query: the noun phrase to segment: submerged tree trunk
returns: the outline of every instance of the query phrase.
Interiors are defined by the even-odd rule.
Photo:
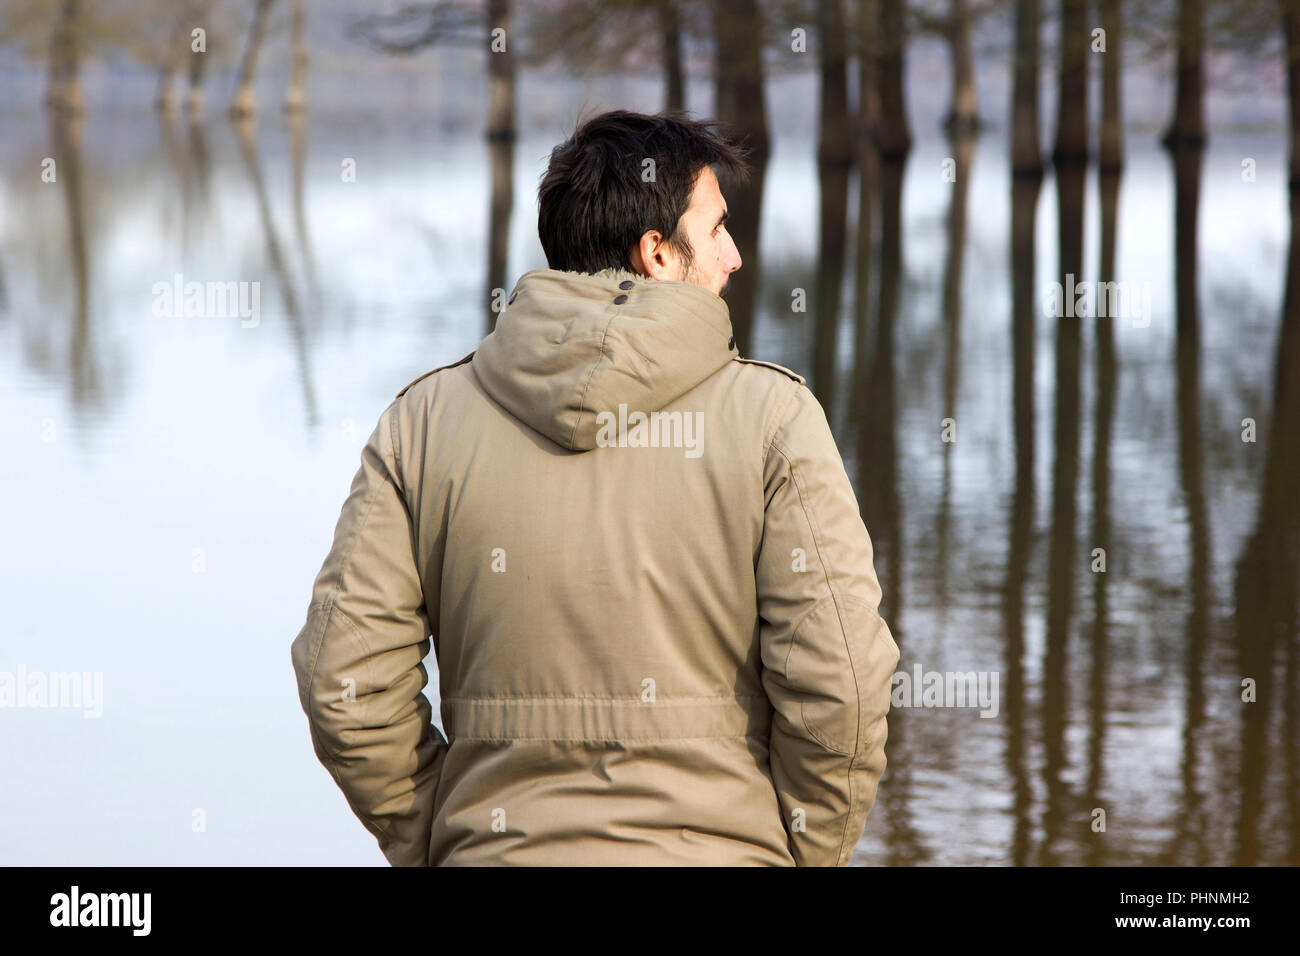
[[[189,55],[188,86],[186,104],[186,111],[192,122],[201,118],[204,108],[203,84],[206,70],[207,52],[195,52],[191,45]],[[194,8],[197,14],[198,9]]]
[[[175,106],[176,99],[175,82],[184,64],[184,58],[189,49],[187,43],[187,17],[181,16],[176,20],[168,38],[168,46],[165,52],[159,74],[159,83],[155,98],[155,107],[159,112],[171,113]]]
[[[1011,156],[1013,173],[1020,175],[1040,175],[1043,167],[1040,142],[1039,111],[1039,48],[1040,0],[1016,0],[1015,15],[1015,51],[1012,115]]]
[[[878,82],[880,93],[880,119],[877,135],[878,146],[882,160],[897,159],[906,155],[911,149],[911,136],[907,120],[904,93],[905,55],[905,0],[882,0],[878,41]]]
[[[858,97],[853,146],[858,174],[857,232],[855,246],[853,309],[854,331],[854,372],[850,397],[849,419],[853,420],[865,406],[870,354],[870,310],[871,268],[875,232],[874,223],[877,197],[878,159],[874,137],[879,114],[879,99],[876,85],[875,52],[877,5],[875,0],[863,0],[857,5],[856,40],[858,63]]]
[[[980,125],[978,114],[974,59],[972,44],[972,20],[967,0],[950,0],[950,12],[948,36],[952,65],[952,86],[950,106],[944,122],[945,129],[954,137],[976,132]]]
[[[761,202],[770,147],[765,96],[760,22],[762,14],[757,0],[712,0],[712,27],[715,37],[715,116],[722,132],[748,150],[751,170],[749,181],[723,184],[730,212],[729,228],[743,262],[750,263],[731,276],[727,298],[738,348],[743,354],[748,350],[761,274],[757,252],[761,220]]]
[[[1292,189],[1300,188],[1300,0],[1282,0],[1283,11],[1284,41],[1286,45],[1286,67],[1288,83],[1290,125],[1289,136],[1290,149],[1289,168],[1289,181]]]
[[[1058,107],[1057,130],[1053,156],[1054,163],[1070,162],[1085,163],[1088,155],[1087,142],[1087,65],[1089,32],[1086,0],[1061,0],[1060,59],[1058,77]]]
[[[848,105],[846,38],[842,0],[819,0],[819,30],[821,42],[821,82],[818,163],[820,202],[817,289],[814,301],[815,315],[813,388],[830,415],[835,413],[835,363],[839,310],[846,248],[848,181],[852,158],[852,133]]]
[[[879,72],[878,65],[879,25],[879,0],[860,0],[856,5],[856,53],[858,61],[858,89],[857,132],[859,152],[865,147],[867,139],[872,141],[874,154],[874,141],[880,117]]]
[[[1175,149],[1202,146],[1205,140],[1204,119],[1203,19],[1202,0],[1179,0],[1176,99],[1173,120],[1162,141],[1167,148]]]
[[[495,290],[505,290],[507,281],[509,227],[513,205],[513,166],[516,131],[515,113],[516,77],[513,44],[516,40],[511,34],[511,0],[488,0],[489,32],[500,29],[507,45],[501,52],[488,52],[489,92],[489,111],[487,137],[491,159],[491,188],[489,222],[487,332],[494,330],[497,315]]]
[[[253,86],[256,70],[257,59],[265,32],[267,18],[274,0],[255,0],[256,4],[248,38],[239,66],[237,91],[229,107],[230,115],[236,117],[251,117],[256,111],[256,102]]]
[[[852,161],[852,128],[849,115],[848,90],[846,28],[841,0],[819,0],[820,28],[822,42],[818,162],[848,166]]]
[[[1103,60],[1101,129],[1099,157],[1099,163],[1101,171],[1112,172],[1119,170],[1123,164],[1122,133],[1122,105],[1120,89],[1120,76],[1122,49],[1120,0],[1099,0],[1101,28],[1105,31],[1107,46]]]

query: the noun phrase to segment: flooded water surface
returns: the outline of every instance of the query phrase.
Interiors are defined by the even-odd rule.
[[[818,167],[807,142],[777,138],[753,214],[754,246],[727,297],[744,352],[800,371],[825,404],[875,546],[885,605],[914,695],[890,714],[887,772],[854,861],[866,864],[1300,864],[1300,680],[1296,659],[1300,501],[1300,256],[1283,163],[1261,163],[1256,181],[1242,181],[1241,156],[1281,156],[1281,136],[1216,136],[1196,163],[1176,162],[1147,136],[1131,136],[1122,176],[1065,168],[1038,181],[1012,178],[1001,134],[962,147],[923,136],[904,163],[845,173]],[[556,138],[527,132],[514,144],[509,222],[491,216],[493,153],[479,130],[335,118],[257,126],[160,120],[145,111],[51,121],[37,112],[5,114],[0,149],[0,487],[10,505],[0,534],[1,668],[102,673],[101,714],[32,708],[5,711],[0,759],[0,859],[22,863],[383,863],[312,755],[288,655],[365,439],[382,409],[408,380],[471,352],[487,330],[494,290],[545,264],[536,236],[535,185]],[[1115,281],[1117,315],[1052,316],[1052,295]],[[968,674],[985,695],[962,706],[925,706],[929,674]],[[168,298],[194,281],[215,284],[190,313]],[[942,179],[945,158],[956,158],[957,183]]]

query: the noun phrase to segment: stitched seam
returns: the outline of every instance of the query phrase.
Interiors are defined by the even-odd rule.
[[[762,452],[765,459],[771,445],[775,441],[775,437],[782,424],[782,417],[793,398],[799,383],[791,381],[792,388],[788,389],[785,397],[774,411],[771,423],[765,430]],[[784,456],[789,462],[788,456]]]
[[[315,685],[317,664],[324,642],[329,620],[338,608],[332,600],[312,606],[317,610],[325,611],[321,629],[321,636],[313,661],[307,689],[308,702],[307,713],[311,735],[318,743],[326,758],[323,763],[338,787],[343,792],[348,803],[358,815],[372,824],[384,835],[391,835],[387,821],[375,819],[369,814],[361,812],[354,802],[340,775],[341,768],[340,755],[332,751],[317,719],[314,707],[310,706],[312,691]],[[356,628],[343,612],[339,611],[340,617],[359,634]],[[361,645],[368,650],[367,646],[362,638]]]
[[[852,665],[851,651],[848,641],[848,632],[840,605],[845,597],[831,584],[831,571],[824,554],[823,537],[815,512],[807,498],[801,475],[791,459],[786,449],[774,437],[773,445],[788,463],[795,486],[799,494],[801,506],[811,531],[830,597],[834,600],[837,618],[844,643],[847,658]],[[855,696],[858,692],[858,676],[854,670]],[[809,615],[825,602],[825,598],[809,611]],[[855,742],[853,752],[857,750],[857,734],[855,730]],[[801,622],[805,621],[808,615],[805,615]],[[856,696],[860,706],[860,696]]]
[[[611,314],[603,330],[599,348],[599,353],[589,372],[580,397],[577,417],[568,443],[571,448],[576,438],[576,433],[581,423],[582,417],[586,404],[586,399],[592,379],[601,362],[605,357],[605,344],[610,328],[618,314]]]
[[[404,387],[396,394],[395,399],[400,398],[413,387],[418,384],[426,378],[441,371],[452,369],[464,364],[473,358],[475,351],[456,362],[436,368],[424,373]]]
[[[747,364],[757,365],[763,367],[779,372],[788,378],[796,382],[796,384],[806,384],[806,379],[795,372],[778,364],[743,356],[735,355],[734,360]]]
[[[401,468],[397,426],[397,414],[395,409],[393,413],[390,417],[390,426],[389,433],[390,441],[393,457],[393,475],[395,479],[400,477],[401,473]]]
[[[786,460],[800,498],[800,502],[810,529],[830,594],[835,603],[836,612],[847,657],[854,682],[854,692],[857,709],[857,717],[855,721],[854,740],[848,771],[849,812],[846,813],[837,861],[842,854],[852,813],[853,779],[852,773],[859,747],[859,734],[862,705],[858,674],[854,668],[843,613],[840,608],[841,597],[831,582],[829,566],[825,559],[821,533],[815,512],[807,499],[799,471],[794,464],[788,451],[774,436],[772,442],[773,446]],[[815,732],[804,718],[805,728],[816,736]],[[801,719],[803,716],[803,706],[801,701]]]
[[[849,851],[851,860],[852,846],[847,846],[849,821],[855,816],[854,803],[855,771],[860,760],[867,756],[868,751],[859,734],[854,754],[850,761],[849,774],[849,813],[846,818],[844,835],[841,840],[841,846],[836,865],[841,865],[845,850]],[[844,595],[845,604],[857,604],[860,609],[868,611],[877,621],[879,625],[884,623],[877,609],[869,602],[851,595]],[[882,639],[885,630],[878,625],[875,630],[875,640]],[[861,702],[859,697],[859,729],[861,731],[864,717],[861,711]]]
[[[381,477],[370,492],[364,504],[361,517],[352,533],[352,539],[345,554],[340,562],[333,587],[324,601],[318,605],[321,609],[328,608],[313,658],[307,686],[309,723],[314,732],[317,725],[310,703],[316,680],[318,665],[327,635],[329,619],[337,608],[336,599],[342,587],[342,581],[373,507],[377,501],[379,492],[386,479]],[[344,789],[334,767],[327,763],[327,767],[340,789]],[[388,832],[387,824],[377,821],[376,826],[384,833]],[[354,624],[340,610],[340,616],[359,633]],[[368,658],[370,649],[362,637],[361,644]],[[338,755],[331,755],[331,763],[337,763]],[[322,748],[329,754],[329,747]],[[382,463],[382,447],[380,457]]]
[[[356,547],[360,539],[362,531],[377,500],[380,489],[385,481],[381,478],[372,489],[363,504],[363,511],[361,517],[352,533],[352,538],[347,551],[342,558],[336,576],[333,588],[324,602],[332,605],[342,586],[341,582],[347,570]],[[379,460],[383,461],[382,448]],[[363,468],[364,466],[364,450],[363,452]]]
[[[807,613],[801,618],[799,626],[792,631],[791,642],[783,668],[784,676],[789,680],[788,669],[788,662],[794,648],[797,644],[799,632],[812,616],[823,608],[828,601],[833,601],[832,597],[828,596],[820,601]],[[805,729],[820,743],[828,750],[842,756],[851,756],[851,751],[844,750],[835,745],[808,722],[804,711],[805,703],[800,701],[800,715],[803,720]]]

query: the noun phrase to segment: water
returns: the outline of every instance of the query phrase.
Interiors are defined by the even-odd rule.
[[[1174,165],[1146,136],[1131,136],[1116,211],[1115,279],[1151,283],[1150,325],[1115,320],[1111,377],[1093,318],[1079,322],[1076,407],[1058,384],[1057,323],[1040,309],[1048,284],[1059,277],[1057,180],[1049,174],[1034,201],[1033,265],[1012,257],[1012,193],[1000,136],[983,138],[967,163],[964,222],[939,168],[951,149],[942,138],[918,142],[899,186],[901,226],[891,238],[875,223],[865,349],[854,340],[856,180],[848,182],[848,246],[818,247],[820,176],[806,140],[778,140],[767,172],[759,249],[741,271],[761,277],[746,352],[804,372],[826,402],[872,537],[903,671],[988,671],[1000,675],[999,715],[984,720],[975,709],[897,709],[890,717],[889,767],[856,863],[1299,863],[1295,552],[1279,546],[1296,520],[1295,418],[1274,425],[1274,388],[1290,235],[1281,136],[1216,136],[1201,164],[1197,261],[1176,261]],[[145,113],[93,113],[77,128],[9,112],[0,141],[0,487],[11,504],[0,537],[0,598],[7,610],[0,670],[103,672],[102,717],[64,709],[6,709],[0,759],[0,861],[57,864],[383,863],[312,753],[288,654],[364,442],[380,412],[408,380],[470,352],[487,329],[490,151],[477,133],[359,117],[314,120],[294,133],[276,120],[244,139],[225,121],[168,125]],[[154,283],[185,279],[260,282],[260,322],[154,314]],[[507,280],[545,264],[535,234],[535,186],[553,140],[527,133],[516,145]],[[1014,263],[1036,309],[1031,390],[1017,389],[1012,343]],[[1080,277],[1098,279],[1102,191],[1088,171]],[[1200,348],[1180,353],[1175,277],[1194,275]],[[845,255],[838,331],[826,330],[817,268]],[[881,290],[895,292],[891,364],[881,343]],[[1261,157],[1257,182],[1241,182],[1240,157]],[[808,289],[817,308],[790,312],[793,288]],[[1106,543],[1107,572],[1090,571],[1097,541]],[[1258,701],[1242,703],[1242,677],[1258,681]],[[43,158],[56,158],[57,182],[41,182]],[[1240,440],[1246,417],[1256,419],[1259,441]],[[944,418],[955,420],[956,442],[941,441]]]

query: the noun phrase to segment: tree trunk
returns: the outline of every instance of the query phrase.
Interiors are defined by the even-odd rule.
[[[747,182],[724,184],[730,210],[729,229],[745,266],[731,276],[727,298],[736,342],[743,355],[748,349],[760,277],[758,251],[763,187],[770,150],[762,58],[761,11],[757,0],[712,0],[712,27],[715,39],[715,115],[722,133],[749,150],[751,174]]]
[[[202,117],[204,109],[203,86],[208,56],[208,52],[195,52],[191,45],[189,52],[188,86],[186,104],[186,110],[190,121],[197,121]],[[190,9],[195,18],[205,12],[207,8],[191,3]]]
[[[274,0],[257,0],[248,38],[239,66],[237,91],[229,107],[230,116],[240,118],[251,117],[256,111],[256,102],[253,86],[256,70],[257,59],[265,32],[267,18]]]
[[[874,138],[879,112],[874,46],[878,11],[875,0],[863,0],[857,6],[856,36],[858,63],[858,97],[854,144],[858,177],[858,205],[854,273],[854,374],[850,405],[850,420],[865,405],[870,353],[870,280],[877,190],[878,160]]]
[[[760,16],[757,0],[715,0],[716,41],[715,116],[732,127],[754,151],[762,151],[765,157],[770,147],[761,52],[761,41],[753,26]]]
[[[846,224],[849,169],[852,163],[852,131],[848,108],[846,40],[842,0],[818,0],[818,24],[821,42],[821,68],[818,164],[820,204],[817,285],[814,302],[815,322],[813,383],[815,392],[830,415],[835,413],[835,361],[839,312],[846,247]]]
[[[51,41],[49,75],[46,102],[49,109],[71,113],[78,113],[83,109],[79,76],[81,9],[79,0],[63,0],[58,21]]]
[[[174,108],[176,100],[175,81],[184,64],[184,57],[188,51],[186,30],[188,17],[180,17],[175,22],[168,40],[168,47],[165,53],[159,75],[159,83],[155,99],[155,107],[159,112],[171,113]]]
[[[1011,149],[1013,173],[1019,175],[1041,175],[1043,166],[1040,141],[1039,114],[1039,48],[1040,0],[1016,0],[1015,13],[1015,46]]]
[[[1169,149],[1198,148],[1205,142],[1204,117],[1203,24],[1202,0],[1179,0],[1176,99],[1172,124],[1161,141]]]
[[[502,30],[507,40],[506,50],[488,53],[489,89],[489,113],[487,135],[491,160],[491,190],[489,216],[488,287],[487,331],[493,331],[497,317],[495,289],[505,290],[507,281],[509,227],[513,203],[513,165],[516,130],[515,120],[516,74],[513,44],[516,40],[511,34],[511,0],[488,0],[489,31]]]
[[[681,111],[685,106],[684,74],[681,45],[681,31],[680,16],[676,0],[660,0],[658,7],[660,23],[662,55],[666,86],[666,98],[665,109],[669,111]]]
[[[819,0],[819,25],[822,41],[818,162],[850,166],[852,159],[852,130],[848,108],[846,39],[842,0]]]
[[[158,85],[154,102],[155,109],[159,112],[170,114],[175,106],[175,92],[174,87],[175,69],[169,65],[165,65],[159,69]]]
[[[907,120],[904,93],[905,61],[905,0],[881,0],[880,29],[877,33],[879,85],[881,110],[878,128],[878,143],[881,159],[888,160],[904,157],[911,149],[911,136]]]
[[[856,36],[858,67],[858,98],[857,131],[859,153],[865,148],[868,140],[872,142],[872,152],[874,156],[874,142],[880,117],[879,72],[877,57],[879,0],[861,0],[857,5]]]
[[[978,116],[977,93],[975,82],[971,16],[967,0],[950,0],[950,27],[948,34],[952,65],[952,87],[950,107],[944,122],[945,129],[953,136],[968,135],[977,131],[980,124]]]
[[[1101,128],[1099,158],[1099,164],[1102,171],[1115,172],[1123,166],[1122,133],[1123,127],[1120,88],[1120,74],[1122,50],[1120,0],[1099,0],[1100,25],[1105,32],[1107,47],[1103,59]]]
[[[1300,0],[1281,0],[1283,8],[1284,39],[1286,44],[1286,67],[1288,82],[1290,129],[1289,181],[1292,189],[1300,189]]]
[[[1060,62],[1058,76],[1058,124],[1053,156],[1053,163],[1072,162],[1087,163],[1087,64],[1089,32],[1086,0],[1061,0]]]
[[[305,110],[307,105],[306,80],[308,61],[308,54],[304,0],[291,0],[290,15],[291,49],[291,60],[290,79],[286,94],[284,106],[285,111],[293,113]]]

